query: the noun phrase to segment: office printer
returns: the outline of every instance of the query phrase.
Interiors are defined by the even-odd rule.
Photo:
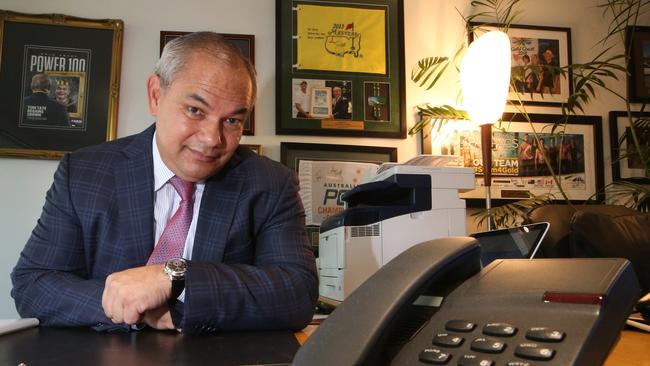
[[[323,221],[320,228],[319,243],[319,294],[324,301],[336,303],[342,301],[355,289],[381,267],[399,254],[415,244],[437,238],[452,236],[462,236],[466,234],[466,218],[465,201],[459,198],[458,192],[474,189],[474,172],[472,168],[398,165],[380,173],[368,183],[358,185],[343,196],[346,206],[346,210]]]

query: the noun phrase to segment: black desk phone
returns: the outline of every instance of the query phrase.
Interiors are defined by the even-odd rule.
[[[310,337],[294,358],[294,365],[443,365],[514,366],[537,365],[596,365],[604,363],[640,293],[638,281],[629,262],[623,259],[608,258],[594,259],[520,259],[497,260],[480,269],[480,249],[474,238],[456,237],[434,240],[412,247],[384,266],[348,297]]]

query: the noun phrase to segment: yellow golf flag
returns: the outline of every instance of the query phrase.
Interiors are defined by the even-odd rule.
[[[380,8],[375,9],[327,6],[307,5],[302,4],[297,6],[297,69],[355,72],[386,74],[386,8]]]

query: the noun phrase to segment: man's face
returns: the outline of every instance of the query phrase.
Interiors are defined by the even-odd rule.
[[[341,95],[341,89],[339,88],[334,88],[333,91],[333,95],[334,99],[338,99]]]
[[[550,50],[546,50],[544,53],[544,58],[547,63],[549,63],[553,60],[553,56],[554,56],[552,51]]]
[[[158,77],[153,75],[149,78],[147,87],[148,91],[150,113],[156,117],[156,141],[162,160],[173,173],[185,180],[193,182],[211,177],[219,171],[230,159],[239,145],[244,123],[252,107],[252,88],[251,81],[244,67],[234,69],[204,52],[197,51],[190,55],[184,68],[178,71],[171,85],[162,88]]]
[[[56,88],[56,95],[57,99],[64,100],[68,98],[69,94],[69,89],[68,85],[64,84],[58,84]]]
[[[307,84],[306,82],[302,82],[300,85],[300,88],[303,93],[305,93],[307,88]]]

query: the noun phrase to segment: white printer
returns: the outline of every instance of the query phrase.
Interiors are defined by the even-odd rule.
[[[359,185],[344,195],[343,199],[346,203],[346,210],[327,219],[321,224],[319,240],[319,293],[323,300],[336,303],[342,301],[361,284],[381,267],[402,252],[414,245],[432,239],[451,236],[464,236],[466,232],[466,218],[465,201],[459,198],[458,192],[475,189],[473,168],[447,167],[429,167],[405,165],[396,165],[377,175],[371,182]]]

